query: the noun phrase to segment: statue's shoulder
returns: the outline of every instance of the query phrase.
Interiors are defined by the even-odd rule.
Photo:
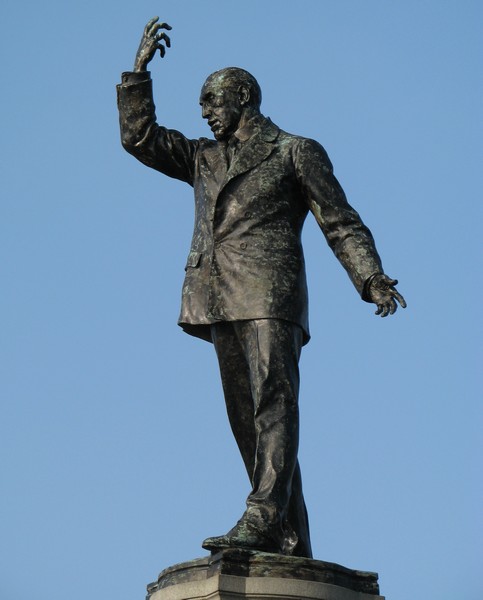
[[[291,133],[284,130],[278,127],[279,131],[279,138],[285,142],[308,147],[315,147],[322,145],[314,139],[310,138],[300,135]]]
[[[326,151],[320,142],[314,139],[295,134],[289,133],[279,128],[278,142],[282,145],[284,145],[289,149],[291,154],[300,162],[309,162],[316,161],[325,165],[330,171],[332,168],[332,164]]]
[[[302,143],[305,141],[313,141],[298,135],[287,132],[271,121],[270,117],[263,117],[263,120],[261,124],[261,134],[264,141],[273,142],[280,145],[288,147]]]
[[[216,140],[203,137],[202,137],[198,139],[199,149],[203,151],[204,150],[216,149],[218,147],[218,143]]]
[[[275,124],[267,117],[265,129],[280,143],[294,145],[301,145],[305,146],[320,145],[317,141],[300,135],[288,132],[281,128]]]
[[[214,139],[210,139],[204,137],[197,139],[198,145],[198,156],[203,156],[207,159],[213,158],[219,154],[220,150],[220,146],[218,142]]]

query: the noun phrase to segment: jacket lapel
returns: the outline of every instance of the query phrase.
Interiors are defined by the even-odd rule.
[[[213,144],[206,148],[202,154],[202,158],[200,166],[201,174],[205,188],[210,198],[216,200],[222,185],[226,177],[228,168],[224,144],[213,142]]]
[[[220,187],[220,191],[234,178],[244,173],[258,165],[270,155],[274,148],[273,142],[278,138],[279,130],[268,118],[265,118],[256,133],[246,142],[241,147],[235,156],[233,162],[228,170]]]

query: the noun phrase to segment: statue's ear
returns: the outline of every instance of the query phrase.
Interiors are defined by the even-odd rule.
[[[242,85],[242,86],[239,87],[238,92],[240,103],[243,106],[248,104],[250,100],[250,95],[251,97],[250,91],[248,87]]]

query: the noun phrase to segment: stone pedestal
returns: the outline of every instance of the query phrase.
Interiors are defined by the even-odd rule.
[[[169,567],[160,574],[158,580],[148,586],[147,600],[240,600],[244,599],[259,600],[275,599],[280,600],[385,600],[379,594],[378,577],[376,573],[352,570],[336,564],[303,558],[283,556],[276,554],[236,549],[228,549],[214,555]]]

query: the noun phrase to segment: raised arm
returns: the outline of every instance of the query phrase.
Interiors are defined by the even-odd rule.
[[[144,164],[171,177],[179,179],[193,185],[196,153],[199,145],[198,140],[190,140],[178,131],[165,128],[157,123],[152,91],[152,82],[147,66],[157,52],[163,57],[166,51],[166,47],[170,47],[170,39],[162,29],[172,29],[168,24],[158,22],[158,17],[154,17],[146,25],[137,51],[133,71],[122,73],[122,83],[117,86],[120,119],[121,141],[124,149]]]

